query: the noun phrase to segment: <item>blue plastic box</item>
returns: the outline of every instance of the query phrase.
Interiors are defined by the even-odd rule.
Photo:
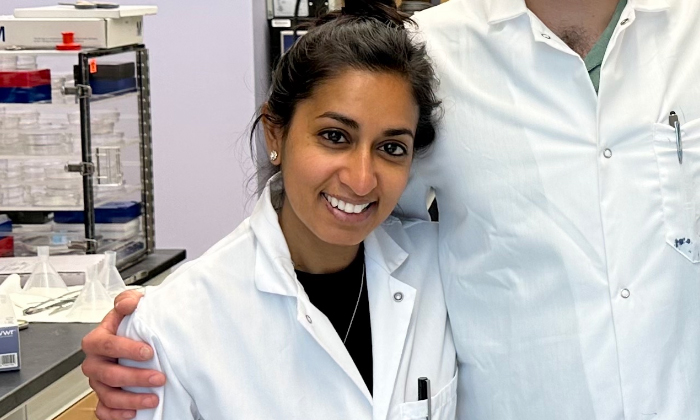
[[[95,223],[126,223],[140,216],[141,214],[141,202],[128,201],[126,202],[114,202],[95,208]],[[84,223],[84,215],[82,211],[56,211],[54,214],[54,222],[67,224]]]

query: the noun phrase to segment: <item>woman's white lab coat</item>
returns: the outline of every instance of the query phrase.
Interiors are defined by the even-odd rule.
[[[168,380],[163,388],[135,389],[155,393],[161,398],[158,408],[139,411],[136,419],[305,419],[425,419],[427,412],[427,402],[417,402],[417,379],[423,375],[431,380],[433,420],[454,419],[457,390],[455,352],[447,316],[437,262],[437,228],[429,222],[404,222],[391,218],[365,240],[366,273],[372,330],[374,388],[372,397],[340,338],[327,318],[311,304],[295,275],[287,246],[270,199],[271,193],[269,184],[250,218],[201,257],[185,265],[141,301],[135,313],[121,324],[119,334],[149,343],[155,349],[155,358],[143,363],[121,360],[121,364],[157,369],[165,373]]]

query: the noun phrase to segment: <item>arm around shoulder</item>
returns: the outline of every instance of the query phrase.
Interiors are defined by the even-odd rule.
[[[153,357],[146,361],[137,361],[126,359],[119,359],[120,365],[138,368],[157,370],[165,374],[167,381],[163,387],[136,387],[126,389],[132,392],[155,394],[159,399],[159,405],[152,409],[137,410],[136,420],[196,419],[200,418],[193,400],[179,379],[177,373],[168,359],[167,352],[158,336],[135,314],[125,318],[119,326],[118,335],[143,342],[153,347]]]

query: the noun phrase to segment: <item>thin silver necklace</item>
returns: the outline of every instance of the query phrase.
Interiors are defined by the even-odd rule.
[[[365,265],[363,261],[363,268],[361,281],[361,285],[357,300],[349,326],[344,337],[343,342],[345,344],[349,334],[349,332],[353,323],[356,313],[361,297],[362,291],[364,286],[365,272]]]

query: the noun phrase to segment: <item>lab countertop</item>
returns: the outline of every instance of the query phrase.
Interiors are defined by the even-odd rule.
[[[0,373],[0,417],[10,412],[60,378],[80,365],[84,359],[84,355],[80,348],[82,338],[95,327],[95,324],[67,324],[45,323],[43,324],[31,324],[27,329],[20,332],[20,357],[21,369],[17,371]],[[122,277],[126,280],[133,278],[132,284],[142,284],[169,269],[185,259],[187,253],[183,250],[157,250],[144,260],[122,272]]]

